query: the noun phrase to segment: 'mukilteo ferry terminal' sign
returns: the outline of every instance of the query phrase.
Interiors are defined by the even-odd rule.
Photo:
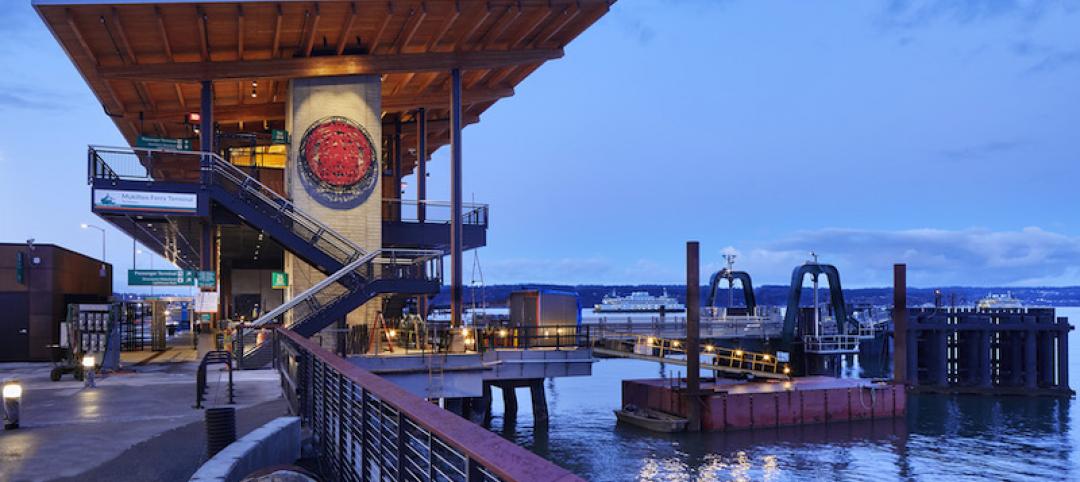
[[[350,209],[363,203],[374,190],[378,175],[376,151],[372,139],[363,126],[345,117],[331,116],[316,121],[304,133],[299,146],[299,171],[302,183],[306,191],[321,204],[335,209]]]

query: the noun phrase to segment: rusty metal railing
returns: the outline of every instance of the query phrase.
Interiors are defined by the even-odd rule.
[[[322,475],[328,480],[359,481],[405,480],[428,481],[498,481],[502,480],[569,481],[582,480],[566,470],[498,436],[491,432],[406,391],[393,383],[358,367],[293,332],[279,328],[275,333],[275,363],[280,373],[283,390],[292,410],[311,431]]]

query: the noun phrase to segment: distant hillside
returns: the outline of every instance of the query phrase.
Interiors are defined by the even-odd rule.
[[[614,291],[621,295],[636,291],[647,291],[653,294],[659,294],[664,290],[681,302],[685,301],[686,290],[684,286],[672,285],[576,285],[522,284],[518,285],[495,285],[478,288],[465,287],[464,297],[466,304],[486,302],[488,306],[504,306],[511,292],[524,289],[554,289],[578,293],[583,306],[590,307],[600,302],[603,296]],[[1010,293],[1028,305],[1047,306],[1080,306],[1080,287],[1031,288],[941,287],[943,304],[970,305],[990,293]],[[892,305],[892,288],[860,288],[844,290],[845,301],[849,303],[865,303],[877,305]],[[788,286],[767,285],[754,288],[758,305],[786,305],[789,291]],[[934,288],[908,288],[908,305],[912,306],[934,302]],[[442,291],[434,300],[435,306],[449,306],[449,290],[445,286]],[[717,296],[717,306],[726,306],[728,299],[726,288],[721,288]],[[736,305],[742,305],[742,290],[736,287],[734,295]],[[805,303],[812,298],[811,288],[804,288],[802,299]],[[702,286],[702,305],[707,301],[707,286]],[[820,292],[827,297],[827,287]]]

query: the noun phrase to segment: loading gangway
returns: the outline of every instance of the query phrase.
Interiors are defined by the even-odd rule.
[[[369,300],[383,293],[438,294],[441,284],[441,255],[440,251],[409,249],[383,249],[367,252],[348,238],[297,207],[293,203],[228,161],[213,153],[154,149],[90,146],[88,158],[89,182],[95,190],[180,192],[198,196],[198,209],[195,214],[210,218],[214,209],[222,208],[253,228],[266,233],[291,253],[328,277],[256,320],[252,325],[256,327],[284,326],[308,338],[329,326]],[[270,358],[270,345],[252,336],[242,349],[241,362],[246,367],[266,365]],[[123,229],[113,218],[102,216]],[[146,216],[170,214],[146,212]]]
[[[721,347],[705,344],[701,350],[701,369],[729,375],[786,380],[790,378],[790,368],[773,354],[746,351],[741,349]],[[641,335],[629,334],[616,340],[609,339],[599,346],[593,348],[594,353],[605,356],[627,358],[666,363],[684,366],[687,364],[685,342],[681,340]],[[623,338],[631,340],[623,342]]]

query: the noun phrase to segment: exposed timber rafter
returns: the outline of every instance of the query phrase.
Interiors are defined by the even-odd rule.
[[[218,105],[214,107],[214,117],[216,122],[247,122],[265,120],[281,120],[285,118],[286,103],[276,102],[269,103],[226,105]],[[385,96],[382,100],[382,109],[387,112],[406,112],[422,107],[431,109],[446,108],[449,102],[449,96],[442,92],[433,94],[417,95]],[[487,89],[472,91],[467,90],[462,93],[464,103],[469,104],[487,102],[491,102],[514,95],[514,89],[508,88]],[[149,122],[164,121],[182,122],[188,110],[158,110],[158,111],[142,113],[142,120]],[[133,120],[139,120],[139,113],[132,113],[125,116]]]
[[[533,63],[539,63],[563,57],[563,49],[523,50],[403,54],[393,55],[353,55],[243,61],[199,62],[98,67],[98,72],[104,79],[124,79],[158,81],[195,82],[208,80],[267,79],[422,72],[441,72],[456,68],[464,70],[487,69]]]

